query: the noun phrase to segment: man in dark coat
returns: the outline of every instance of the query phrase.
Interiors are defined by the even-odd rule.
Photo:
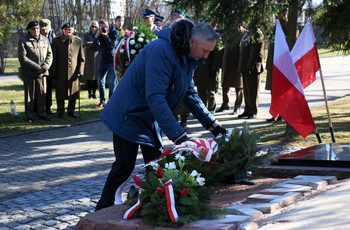
[[[256,118],[258,111],[258,103],[260,83],[260,74],[264,71],[263,62],[263,55],[262,51],[263,35],[261,31],[258,26],[254,25],[249,30],[243,37],[240,44],[240,50],[239,69],[243,76],[243,81],[244,95],[245,105],[244,112],[237,117],[241,118],[245,118],[249,119]]]
[[[57,111],[59,117],[63,118],[64,113],[65,109],[65,100],[68,100],[68,107],[67,112],[69,116],[74,117],[79,117],[75,113],[76,101],[79,97],[80,89],[80,78],[83,74],[85,62],[85,57],[82,40],[78,37],[73,35],[74,31],[73,26],[69,23],[67,23],[62,26],[62,35],[54,39],[52,44],[53,56],[52,74],[56,81],[56,89]]]

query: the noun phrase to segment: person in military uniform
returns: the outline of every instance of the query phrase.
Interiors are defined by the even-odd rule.
[[[149,9],[144,9],[142,12],[142,17],[144,21],[146,26],[156,34],[158,34],[158,33],[161,29],[157,27],[154,23],[156,15],[157,14],[153,11]]]
[[[209,111],[214,115],[216,106],[215,94],[217,90],[218,81],[218,77],[222,59],[222,50],[217,46],[209,55],[204,64],[198,67],[197,68],[194,73],[194,82],[197,87],[197,91],[199,96]]]
[[[239,56],[239,49],[240,49],[239,45],[243,35],[245,34],[246,30],[243,26],[238,27],[238,32],[235,36],[232,41],[226,41],[224,44],[224,49],[222,63],[222,73],[221,77],[222,95],[223,102],[220,108],[215,112],[221,112],[229,109],[229,93],[230,87],[235,87],[236,99],[234,104],[234,108],[232,114],[234,115],[240,113],[240,109],[243,101],[243,80],[242,73],[238,70]]]
[[[75,118],[79,116],[75,113],[76,100],[79,99],[80,87],[80,78],[83,74],[85,63],[85,57],[82,40],[77,36],[73,35],[74,31],[73,27],[70,23],[66,23],[61,27],[62,35],[54,39],[52,44],[53,56],[52,75],[56,80],[56,89],[57,111],[59,117],[63,118],[64,113],[65,109],[65,100],[68,100],[68,107],[67,112],[69,116],[70,116]]]
[[[162,29],[164,25],[163,23],[164,17],[160,16],[161,15],[156,15],[155,18],[154,24],[160,29]]]
[[[26,122],[31,123],[34,115],[36,112],[40,119],[49,121],[50,119],[45,112],[46,108],[46,78],[49,74],[49,69],[52,63],[52,52],[49,40],[40,34],[39,22],[35,21],[31,21],[27,26],[28,33],[21,38],[18,44],[18,58],[20,63],[22,76],[23,75],[25,104],[25,112]]]
[[[243,37],[240,44],[239,70],[243,75],[243,79],[244,97],[245,105],[244,112],[237,117],[241,118],[245,118],[249,119],[256,118],[258,111],[258,103],[260,83],[260,74],[264,71],[263,62],[263,51],[262,46],[264,37],[262,32],[258,26],[254,24],[252,25]]]

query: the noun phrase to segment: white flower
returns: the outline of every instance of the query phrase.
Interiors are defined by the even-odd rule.
[[[175,159],[179,161],[185,161],[185,156],[183,156],[179,153],[175,155]]]
[[[145,37],[145,35],[146,34],[142,33],[138,36],[143,37]]]
[[[138,40],[138,42],[143,42],[145,40],[141,37],[139,37]]]
[[[158,38],[152,38],[151,41],[153,41],[157,39]]]
[[[120,49],[120,53],[124,53],[124,49]]]
[[[130,37],[131,39],[135,38],[135,34],[133,32]]]
[[[157,170],[159,166],[159,164],[157,162],[153,161],[149,164],[156,170]]]
[[[199,185],[200,186],[204,186],[205,182],[205,178],[203,177],[198,177],[197,176],[196,181]]]
[[[130,40],[129,44],[130,42],[130,45],[134,45],[136,43],[135,40]]]
[[[180,145],[185,146],[192,148],[197,148],[197,144],[192,141],[186,141],[184,142]]]
[[[193,177],[195,177],[199,175],[197,171],[195,170],[193,170],[190,175]]]
[[[131,29],[134,30],[138,30],[138,28],[139,27],[135,26]]]
[[[146,42],[147,44],[151,41],[147,39]]]
[[[130,54],[134,55],[135,53],[136,55],[136,50],[132,49],[130,50]]]
[[[176,165],[175,162],[170,162],[165,164],[165,168],[170,169],[176,169]]]

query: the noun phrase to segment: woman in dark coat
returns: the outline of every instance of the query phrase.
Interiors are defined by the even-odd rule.
[[[87,84],[88,94],[88,98],[91,99],[96,99],[96,91],[98,86],[97,81],[98,77],[97,72],[99,53],[98,49],[94,48],[93,43],[94,39],[94,35],[99,26],[97,21],[93,19],[90,23],[89,31],[84,34],[84,39],[83,39],[85,51],[85,63],[84,75],[83,80],[86,80]]]

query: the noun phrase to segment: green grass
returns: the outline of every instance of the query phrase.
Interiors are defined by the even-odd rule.
[[[54,115],[50,115],[51,121],[38,120],[38,118],[34,118],[31,124],[25,122],[24,105],[24,96],[23,83],[19,81],[14,82],[0,82],[0,136],[22,131],[55,127],[64,126],[76,123],[89,121],[91,120],[98,119],[99,117],[100,110],[94,108],[94,106],[100,101],[96,100],[88,100],[87,93],[84,89],[81,93],[81,118],[73,118],[66,116],[62,119],[58,118],[56,114]],[[15,102],[17,111],[20,113],[19,116],[14,116],[10,114],[10,102],[12,99]],[[55,110],[57,109],[55,99],[55,97],[53,103],[52,109]],[[76,113],[78,113],[78,100],[77,102],[76,109]],[[55,94],[53,93],[53,98]],[[67,101],[66,104],[67,107]]]
[[[18,58],[6,58],[5,61],[5,74],[16,74],[18,73],[18,69],[20,65],[19,64]]]

